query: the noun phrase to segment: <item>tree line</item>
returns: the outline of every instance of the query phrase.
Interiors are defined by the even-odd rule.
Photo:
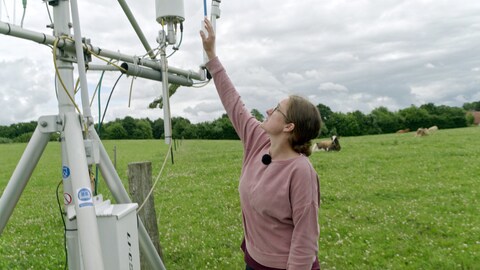
[[[329,107],[323,104],[317,105],[322,117],[323,122],[320,137],[325,137],[333,135],[344,136],[358,136],[389,133],[393,133],[401,129],[408,129],[414,131],[422,127],[429,127],[435,125],[442,129],[466,127],[473,124],[473,116],[467,112],[474,111],[480,111],[480,101],[469,103],[464,103],[462,107],[452,107],[444,105],[437,106],[432,103],[428,103],[418,107],[413,105],[395,112],[390,111],[385,107],[378,107],[367,114],[357,111],[345,113],[332,111]],[[156,120],[144,119],[136,119],[128,116],[122,119],[117,119],[102,125],[96,124],[95,127],[101,139],[117,140],[122,139],[164,139],[164,120],[160,118]],[[221,117],[210,122],[205,122],[194,124],[184,117],[175,117],[171,118],[172,126],[172,134],[174,139],[239,139],[227,115],[223,113]],[[8,126],[0,126],[0,143],[23,142],[28,142],[38,124],[34,121],[24,123],[19,123]],[[257,110],[253,108],[252,113],[259,121],[264,121],[264,116]],[[59,134],[52,134],[51,141],[58,140]]]

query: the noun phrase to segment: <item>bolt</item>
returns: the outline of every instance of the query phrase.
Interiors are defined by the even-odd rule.
[[[49,124],[45,121],[43,121],[39,124],[43,127],[47,127],[48,125]]]

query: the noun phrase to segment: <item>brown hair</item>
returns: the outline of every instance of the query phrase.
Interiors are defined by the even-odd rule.
[[[291,95],[289,98],[287,113],[287,117],[295,126],[289,139],[291,145],[296,152],[310,157],[311,151],[311,140],[316,138],[319,134],[321,126],[321,118],[317,107],[312,104],[311,102],[304,98],[296,95]]]

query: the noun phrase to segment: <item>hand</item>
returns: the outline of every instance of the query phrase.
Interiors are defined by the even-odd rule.
[[[215,33],[213,29],[213,27],[210,21],[206,18],[204,19],[205,29],[208,33],[208,37],[204,32],[205,31],[200,31],[200,35],[202,39],[203,47],[206,53],[209,60],[210,60],[216,57],[215,46]]]

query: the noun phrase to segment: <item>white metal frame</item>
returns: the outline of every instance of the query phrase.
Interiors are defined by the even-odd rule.
[[[143,73],[145,78],[162,81],[163,87],[164,117],[166,125],[166,143],[171,143],[171,134],[168,89],[168,81],[188,87],[193,84],[192,79],[205,81],[205,70],[201,69],[197,72],[183,70],[173,67],[169,67],[165,56],[166,38],[161,39],[161,61],[140,59],[127,55],[82,43],[80,28],[77,0],[60,0],[53,7],[53,15],[55,24],[53,36],[24,29],[4,22],[0,22],[0,33],[45,44],[56,45],[58,54],[56,63],[59,75],[67,89],[64,91],[57,75],[55,82],[58,90],[58,102],[59,114],[39,117],[37,126],[0,199],[0,234],[2,233],[48,142],[51,133],[59,132],[61,142],[64,195],[71,196],[72,200],[65,205],[66,210],[74,204],[77,219],[66,219],[66,232],[69,269],[104,269],[100,240],[90,182],[89,166],[97,164],[104,179],[115,200],[119,203],[131,203],[129,196],[93,126],[93,120],[90,112],[83,46],[101,56],[122,60],[128,67],[127,74],[138,76]],[[140,247],[152,268],[161,270],[165,268],[142,222],[138,219],[138,235]],[[77,62],[80,80],[83,115],[77,113],[70,97],[74,97],[73,61]],[[118,0],[148,53],[152,51],[124,0]],[[212,24],[220,17],[219,0],[212,0]],[[70,35],[70,11],[72,15],[75,43],[68,39],[59,39],[64,35]],[[71,54],[70,60],[61,57],[60,53]]]

